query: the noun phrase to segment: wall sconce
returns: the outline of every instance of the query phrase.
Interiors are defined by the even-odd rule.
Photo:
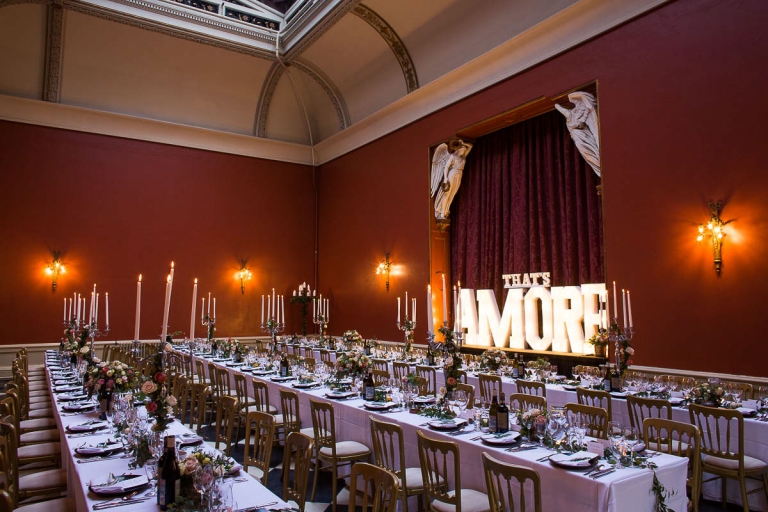
[[[241,268],[235,273],[235,278],[240,280],[241,284],[241,291],[244,295],[245,285],[245,280],[251,280],[252,276],[252,272],[246,267],[247,261],[246,259],[241,259]]]
[[[723,223],[719,216],[720,211],[722,204],[721,200],[716,203],[709,201],[709,207],[711,214],[710,219],[706,226],[702,225],[698,225],[698,232],[697,241],[701,242],[705,236],[709,236],[712,240],[714,252],[714,257],[715,269],[718,275],[720,275],[721,267],[721,249],[723,234],[722,229],[725,223]]]
[[[64,274],[66,271],[65,267],[60,260],[61,255],[61,251],[53,251],[53,260],[47,264],[45,271],[47,275],[52,276],[52,290],[55,291],[57,286],[57,281],[59,273]]]
[[[385,259],[381,261],[376,269],[376,275],[380,275],[385,274],[386,276],[386,290],[389,291],[389,283],[390,269],[393,263],[389,259],[389,251],[385,255]]]

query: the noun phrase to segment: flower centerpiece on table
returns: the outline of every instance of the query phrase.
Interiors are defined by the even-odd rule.
[[[443,335],[444,340],[440,351],[443,353],[443,366],[445,377],[445,383],[448,392],[452,392],[458,383],[459,375],[463,362],[459,346],[455,341],[453,331],[446,326],[442,326],[438,331]]]
[[[348,348],[349,348],[363,343],[363,339],[361,335],[355,330],[348,330],[343,333],[342,339]]]
[[[243,348],[241,342],[238,340],[230,337],[223,340],[219,340],[217,345],[220,350],[223,351],[224,357],[232,357],[238,352],[242,353]]]
[[[714,383],[707,382],[703,383],[700,383],[692,388],[690,398],[694,403],[714,407],[718,407],[721,405],[725,395],[725,390],[719,382]]]
[[[619,350],[618,359],[620,376],[623,376],[628,367],[633,364],[632,357],[635,352],[630,342],[624,334],[618,323],[613,322],[608,330],[604,329],[598,329],[598,333],[590,337],[587,342],[595,347],[596,354],[598,354],[598,348],[605,347],[606,352],[604,356],[610,359],[611,355],[610,351],[611,347],[610,344],[612,339],[619,339]]]
[[[608,334],[604,329],[599,329],[597,333],[587,339],[587,343],[595,347],[595,355],[602,357],[607,357],[607,348],[610,342]]]
[[[403,357],[406,361],[413,350],[415,323],[408,318],[406,318],[403,325],[405,334],[405,341],[403,349]]]
[[[360,350],[350,350],[340,354],[337,358],[336,363],[336,367],[337,373],[347,375],[351,377],[358,377],[366,373],[372,365],[371,359]]]
[[[508,360],[505,351],[497,348],[491,348],[481,353],[480,363],[482,367],[494,372],[498,371],[500,367],[507,364]]]
[[[133,391],[135,383],[135,375],[133,369],[128,365],[119,361],[113,361],[111,362],[99,362],[88,369],[88,380],[86,386],[90,396],[95,392],[100,399],[106,398],[113,393],[121,393]]]
[[[68,352],[73,358],[73,363],[75,357],[85,360],[89,369],[100,361],[92,355],[88,339],[90,335],[90,326],[84,324],[79,330],[74,319],[64,331],[67,341],[65,345]]]
[[[535,423],[547,423],[547,411],[536,408],[531,408],[525,411],[521,410],[518,414],[518,422],[520,426],[520,435],[528,437],[530,439]]]
[[[146,409],[149,417],[153,418],[157,421],[153,429],[158,432],[163,432],[173,420],[173,408],[176,404],[176,398],[166,391],[167,377],[162,364],[163,354],[158,353],[151,356],[152,366],[151,377],[143,382],[141,389],[141,394],[140,399],[150,399],[146,404]],[[166,343],[164,350],[169,351],[170,344]]]

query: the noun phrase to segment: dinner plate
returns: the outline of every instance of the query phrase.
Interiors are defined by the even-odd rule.
[[[269,370],[253,369],[249,371],[254,375],[258,376],[262,376],[269,375],[276,373],[275,372],[274,370]]]
[[[52,372],[51,376],[55,379],[63,379],[70,378],[74,376],[74,373],[70,372]]]
[[[453,430],[462,426],[467,423],[463,418],[458,420],[433,420],[428,423],[431,428],[438,430]]]
[[[674,406],[681,405],[684,401],[684,399],[679,397],[670,397],[669,400],[670,404]]]
[[[271,381],[276,382],[285,382],[295,380],[295,377],[291,376],[284,376],[286,377],[279,376],[275,376],[270,378]]]
[[[58,386],[54,387],[54,393],[69,392],[78,390],[82,390],[82,385],[67,385],[65,386]]]
[[[482,436],[481,439],[483,442],[492,445],[507,445],[512,444],[516,442],[521,435],[517,432],[507,432],[502,434],[487,434]]]
[[[213,358],[212,361],[215,362],[222,362],[231,361],[231,358]]]
[[[556,466],[567,469],[575,469],[579,470],[589,468],[595,464],[599,458],[598,455],[585,451],[581,451],[572,454],[556,453],[549,457],[549,461]]]
[[[366,402],[364,405],[365,408],[369,410],[386,410],[392,407],[394,404],[390,402]]]
[[[61,386],[76,385],[77,383],[75,380],[71,379],[62,379],[60,380],[55,380],[54,383],[55,386]]]
[[[578,387],[579,386],[568,385],[562,385],[563,389],[569,391],[576,391]]]
[[[70,425],[67,426],[67,430],[71,432],[90,432],[102,429],[108,426],[106,422],[100,421],[90,421],[85,423]]]
[[[224,365],[228,367],[234,368],[238,367],[243,366],[248,363],[236,362],[229,362]]]
[[[359,394],[351,391],[346,391],[344,392],[329,392],[325,394],[326,397],[336,399],[344,399],[356,396]]]
[[[756,410],[742,407],[738,407],[740,408],[735,409],[742,413],[743,417],[752,417],[756,415],[757,411]]]
[[[322,384],[320,383],[315,382],[307,383],[300,383],[296,382],[292,387],[299,389],[308,389],[316,387]]]
[[[76,412],[90,410],[95,408],[98,404],[91,402],[86,403],[68,403],[62,406],[62,410],[72,412]]]
[[[626,398],[626,397],[628,394],[628,392],[610,392],[610,394],[612,397],[619,398]]]
[[[109,443],[105,445],[89,446],[82,446],[75,449],[75,452],[79,455],[87,457],[95,456],[108,455],[118,452],[123,450],[123,446],[119,443]]]
[[[202,437],[192,433],[185,433],[178,436],[177,441],[179,442],[179,446],[185,446],[197,444],[201,443],[204,439]]]
[[[418,396],[413,399],[415,403],[423,404],[432,403],[436,401],[436,399],[433,395],[429,395],[427,396]]]
[[[87,399],[87,395],[86,394],[74,393],[66,393],[68,394],[63,394],[58,396],[58,400],[61,401],[75,401]]]
[[[111,484],[89,484],[90,491],[97,495],[104,496],[113,496],[128,493],[138,489],[148,484],[148,479],[146,475],[134,474],[127,474],[117,477],[125,479]]]

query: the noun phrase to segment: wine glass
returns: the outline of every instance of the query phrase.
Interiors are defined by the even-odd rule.
[[[695,385],[695,380],[691,377],[685,377],[681,379],[681,387],[684,397],[686,401],[691,401],[691,393]]]
[[[607,426],[607,436],[611,443],[611,451],[614,455],[616,459],[616,468],[619,469],[623,467],[621,463],[621,456],[623,455],[623,451],[621,445],[624,441],[624,430],[623,426],[620,422],[610,421]]]
[[[580,413],[575,413],[571,415],[570,422],[571,426],[578,440],[579,447],[583,447],[585,438],[587,431],[587,422],[585,417]]]
[[[624,439],[629,448],[630,452],[630,460],[634,462],[634,457],[635,453],[634,449],[636,445],[638,445],[640,441],[640,437],[639,432],[637,427],[633,427],[629,426],[624,428]]]
[[[539,447],[545,447],[544,442],[544,434],[546,429],[547,421],[538,421],[537,417],[533,422],[533,426],[535,430],[539,443]]]

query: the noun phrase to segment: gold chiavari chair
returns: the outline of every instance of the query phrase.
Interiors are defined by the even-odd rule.
[[[530,481],[533,498],[533,511],[542,512],[541,485],[539,474],[535,470],[522,466],[502,462],[485,453],[482,453],[490,512],[525,512],[531,508],[526,505],[526,482]],[[517,490],[517,508],[515,504],[514,490]]]
[[[258,411],[252,411],[247,416],[245,420],[245,444],[244,469],[247,473],[252,474],[261,480],[262,484],[266,487],[270,464],[275,432],[275,418],[270,414]],[[253,442],[250,441],[253,436]]]
[[[516,382],[518,393],[522,393],[539,396],[546,398],[546,385],[542,382],[531,381],[527,381],[522,379],[517,379]]]
[[[286,438],[283,463],[283,500],[291,505],[296,504],[296,508],[301,512],[305,510],[306,495],[314,443],[311,438],[298,432],[291,432]],[[293,481],[290,480],[290,470],[293,466]]]
[[[482,400],[490,402],[494,394],[500,393],[502,388],[502,381],[500,376],[486,373],[480,373],[478,377],[479,380],[480,396]]]
[[[609,419],[606,409],[586,405],[571,403],[566,403],[564,409],[566,414],[581,414],[583,418],[587,419],[589,429],[588,434],[589,436],[601,439],[607,439],[607,430]]]
[[[395,377],[401,382],[406,377],[410,374],[410,365],[406,362],[395,361],[393,364],[393,372]]]
[[[609,418],[612,418],[612,405],[610,393],[603,390],[592,390],[580,387],[576,389],[578,403],[584,405],[589,405],[595,407],[600,407],[607,410]]]
[[[350,494],[349,511],[357,510],[358,489],[362,497],[362,510],[374,512],[396,512],[399,492],[397,475],[384,468],[370,464],[361,462],[353,464],[350,478]],[[362,480],[362,488],[359,487],[358,480]]]
[[[389,364],[387,360],[385,359],[377,358],[373,358],[372,360],[373,368],[376,370],[386,371],[389,372]]]
[[[436,382],[436,369],[430,366],[416,365],[416,376],[427,379],[428,394],[436,395],[437,391]]]
[[[531,409],[538,409],[541,411],[547,411],[547,403],[546,398],[540,396],[521,393],[513,393],[508,396],[510,408],[513,410],[527,411]]]
[[[237,418],[237,412],[238,408],[237,399],[231,396],[225,396],[220,399],[220,403],[217,409],[214,448],[219,449],[220,443],[224,443],[225,447],[224,451],[227,456],[230,456],[233,439],[234,429]]]
[[[399,424],[377,420],[374,416],[369,416],[375,463],[397,475],[398,481],[400,498],[402,502],[402,511],[408,511],[407,498],[414,495],[418,496],[419,504],[419,510],[423,510],[423,493],[424,493],[421,467],[406,467],[404,440],[402,428]]]
[[[466,393],[468,398],[467,403],[466,409],[474,409],[475,390],[475,386],[470,384],[462,383],[458,383],[455,388],[456,391],[462,391]]]
[[[633,395],[626,396],[630,422],[630,426],[636,428],[641,431],[643,427],[643,423],[646,418],[662,418],[668,420],[672,420],[672,408],[669,400],[638,397]],[[656,450],[656,447],[648,446],[651,450]]]

